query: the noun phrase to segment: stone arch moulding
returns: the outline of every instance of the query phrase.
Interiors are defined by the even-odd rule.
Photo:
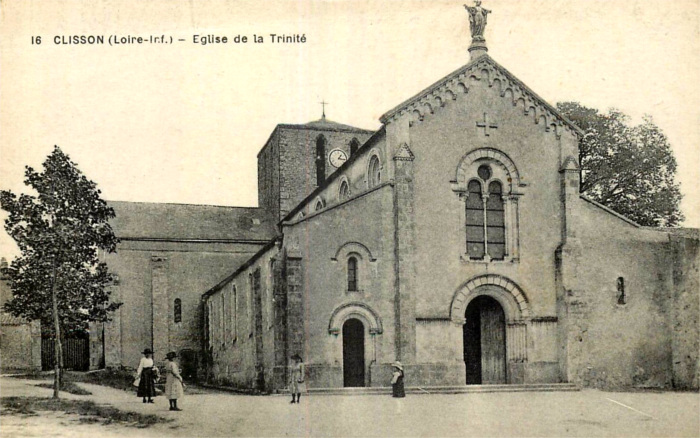
[[[457,167],[454,181],[452,181],[454,191],[461,192],[466,191],[469,177],[472,176],[470,171],[474,162],[481,160],[490,160],[496,162],[502,169],[506,173],[509,181],[503,181],[509,188],[508,193],[513,193],[517,187],[523,187],[527,185],[521,182],[521,177],[517,168],[512,160],[505,153],[493,148],[480,148],[469,152],[463,156]]]
[[[364,257],[371,262],[375,262],[377,260],[366,246],[361,243],[352,241],[345,243],[338,249],[333,257],[331,257],[331,260],[336,261],[340,258],[344,258],[346,256],[351,253],[357,253]]]
[[[338,335],[342,330],[342,326],[345,321],[353,317],[357,317],[369,325],[369,332],[371,335],[382,334],[383,330],[381,319],[373,309],[364,303],[358,302],[350,302],[339,306],[332,313],[329,323],[328,332],[332,335]]]
[[[530,308],[528,299],[522,289],[515,283],[504,276],[492,274],[487,274],[472,278],[460,287],[455,293],[452,300],[450,310],[450,318],[452,322],[458,325],[463,325],[465,322],[465,312],[468,305],[474,298],[484,295],[489,296],[495,299],[500,303],[504,310],[507,323],[513,323],[520,322],[530,317]]]

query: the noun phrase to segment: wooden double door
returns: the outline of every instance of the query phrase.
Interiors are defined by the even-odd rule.
[[[464,360],[466,367],[466,384],[503,384],[507,383],[506,368],[506,336],[505,315],[502,307],[495,299],[488,296],[479,296],[471,301],[466,310],[465,315],[466,322],[463,327]]]

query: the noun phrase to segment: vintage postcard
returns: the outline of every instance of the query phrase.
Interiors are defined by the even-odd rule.
[[[700,4],[697,0],[479,0],[473,1],[377,0],[29,1],[0,1],[0,191],[0,258],[2,436],[699,436],[700,316]]]

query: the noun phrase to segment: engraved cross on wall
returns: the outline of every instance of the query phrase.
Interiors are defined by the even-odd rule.
[[[489,122],[488,118],[487,113],[484,113],[484,121],[482,122],[476,122],[476,126],[479,127],[484,128],[484,132],[485,136],[489,136],[489,128],[494,129],[498,128],[498,125],[493,121]]]

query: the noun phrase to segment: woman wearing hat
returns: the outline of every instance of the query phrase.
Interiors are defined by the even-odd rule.
[[[167,362],[165,366],[166,379],[165,388],[165,396],[169,399],[171,411],[182,411],[177,405],[177,399],[184,397],[184,388],[185,386],[177,364],[172,360],[178,356],[175,352],[169,352],[166,356]]]
[[[404,374],[403,367],[401,363],[397,361],[391,365],[394,369],[392,380],[392,393],[393,397],[405,397],[404,382]]]
[[[301,357],[298,353],[291,358],[295,361],[290,370],[290,382],[289,387],[292,394],[292,399],[291,403],[299,403],[300,399],[301,393],[306,391],[305,376],[306,378],[305,366]]]
[[[144,403],[154,403],[153,398],[156,394],[155,389],[155,381],[159,378],[157,368],[154,367],[154,362],[152,358],[153,354],[152,349],[147,348],[142,352],[143,356],[140,361],[137,371],[137,379],[139,380],[137,392],[137,396],[142,398]]]

